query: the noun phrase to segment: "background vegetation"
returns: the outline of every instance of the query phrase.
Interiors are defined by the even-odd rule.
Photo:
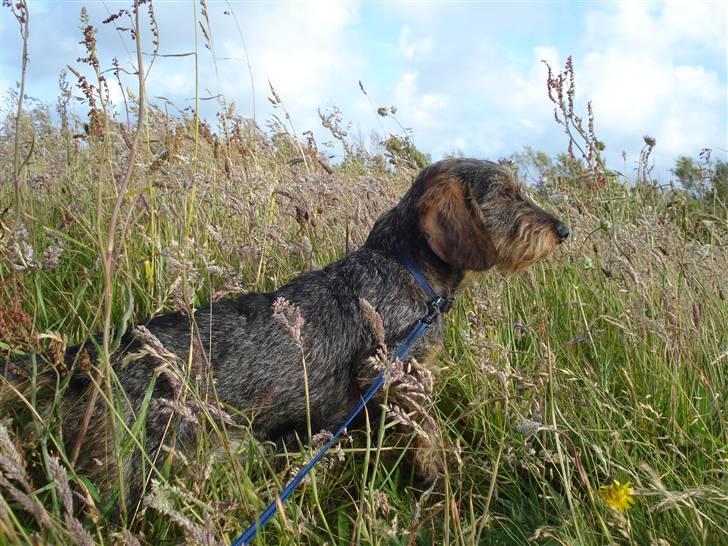
[[[604,165],[590,107],[582,120],[574,110],[573,65],[549,74],[548,86],[567,152],[554,159],[527,148],[508,160],[538,200],[565,219],[574,235],[550,260],[517,277],[474,276],[448,319],[446,346],[438,360],[433,411],[444,432],[448,472],[437,487],[421,493],[402,463],[408,441],[386,434],[353,430],[257,541],[261,544],[719,544],[728,542],[728,432],[726,406],[728,349],[726,164],[703,155],[677,160],[674,184],[652,179],[649,156],[656,143],[648,136],[632,180]],[[10,95],[0,138],[0,349],[4,363],[14,354],[49,349],[50,361],[36,360],[36,369],[55,368],[61,393],[69,373],[52,357],[63,347],[103,330],[108,350],[130,322],[170,309],[187,310],[239,292],[273,289],[304,270],[319,267],[361,244],[375,218],[398,199],[426,158],[406,131],[382,137],[373,152],[353,144],[337,110],[322,113],[322,122],[345,152],[342,162],[332,166],[310,133],[297,134],[281,100],[271,86],[271,101],[278,112],[265,131],[224,104],[214,124],[198,118],[194,110],[146,102],[141,43],[137,90],[124,89],[125,104],[112,105],[108,98],[113,72],[104,74],[96,57],[93,28],[87,20],[84,37],[95,82],[74,71],[62,77],[55,111],[24,96],[23,88]],[[0,543],[228,543],[246,526],[309,456],[309,446],[300,453],[275,453],[251,440],[243,427],[220,431],[209,407],[196,404],[201,443],[194,453],[167,452],[159,475],[146,491],[144,505],[115,525],[108,520],[113,499],[101,499],[92,482],[74,471],[73,454],[63,449],[57,396],[43,399],[35,386],[27,399],[3,394],[0,436]],[[616,479],[635,488],[634,506],[622,513],[606,505],[598,490]],[[143,435],[142,419],[129,429],[119,427],[116,451],[123,457]],[[151,4],[119,14],[132,29],[155,24]],[[10,5],[26,41],[29,14],[23,1]],[[100,390],[112,393],[113,375],[101,363]],[[85,108],[80,118],[70,109],[75,85]],[[379,116],[396,116],[396,107],[381,107]],[[221,439],[235,447],[220,450]]]

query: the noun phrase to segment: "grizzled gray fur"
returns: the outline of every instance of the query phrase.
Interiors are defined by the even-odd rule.
[[[362,394],[363,365],[377,348],[371,326],[360,309],[360,297],[368,301],[383,318],[387,346],[392,350],[404,339],[416,321],[426,314],[428,298],[399,260],[406,255],[426,276],[440,296],[453,296],[467,270],[485,270],[495,267],[507,272],[519,271],[545,256],[568,235],[568,229],[552,215],[539,208],[523,194],[510,171],[490,162],[471,159],[450,159],[433,164],[421,172],[400,202],[377,221],[363,247],[320,270],[305,273],[272,293],[242,295],[238,298],[201,306],[194,314],[194,332],[192,341],[190,318],[180,312],[161,315],[142,322],[164,347],[187,362],[192,347],[198,346],[211,370],[217,398],[249,418],[256,438],[283,441],[299,436],[305,439],[306,407],[301,349],[272,317],[272,303],[281,296],[299,308],[303,318],[302,345],[307,367],[313,432],[337,429]],[[140,407],[160,360],[141,351],[141,342],[128,332],[111,359],[128,401],[124,414],[130,423]],[[172,419],[162,400],[174,398],[174,387],[163,373],[157,377],[146,421],[146,452],[153,461],[162,441],[184,447],[194,442],[195,427],[182,418]],[[68,446],[73,446],[87,411],[92,386],[88,373],[76,366],[67,397],[71,398],[64,424],[64,436]],[[78,468],[89,473],[99,473],[92,459],[103,459],[109,445],[104,403],[96,403],[81,450]],[[128,502],[138,500],[149,468],[137,451],[125,464]],[[422,362],[443,339],[443,317],[439,317],[414,349],[413,356]],[[84,350],[94,362],[97,358],[92,343],[68,349],[66,362],[74,362]],[[139,352],[137,359],[124,358]]]

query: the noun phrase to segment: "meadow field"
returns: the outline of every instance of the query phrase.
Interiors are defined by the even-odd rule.
[[[728,545],[728,208],[709,178],[698,192],[651,178],[649,154],[655,143],[647,137],[637,172],[620,175],[603,163],[589,114],[582,128],[570,100],[569,66],[548,81],[562,125],[554,124],[554,135],[564,135],[564,156],[550,158],[528,149],[504,160],[527,182],[534,197],[568,224],[573,235],[547,261],[509,278],[494,272],[472,276],[447,319],[446,344],[435,363],[431,410],[444,433],[445,476],[423,492],[404,463],[412,435],[392,433],[396,414],[347,434],[255,544],[413,544]],[[215,121],[200,119],[194,109],[179,110],[160,100],[148,100],[141,70],[138,87],[125,93],[126,103],[112,105],[104,88],[113,84],[111,75],[91,82],[70,71],[61,83],[57,106],[21,100],[22,89],[7,97],[0,137],[0,357],[6,365],[16,355],[44,351],[49,356],[35,359],[22,397],[0,377],[0,544],[229,544],[310,456],[317,440],[304,440],[300,452],[278,452],[251,439],[245,426],[220,422],[219,415],[235,412],[199,394],[191,354],[178,416],[199,424],[199,445],[191,454],[166,449],[138,507],[128,507],[120,521],[111,520],[116,498],[102,498],[95,484],[74,470],[75,455],[62,438],[60,399],[70,376],[55,354],[92,334],[105,331],[109,351],[133,322],[169,310],[187,311],[235,294],[276,288],[303,271],[321,267],[362,244],[375,219],[398,200],[427,159],[408,133],[381,136],[379,146],[368,150],[349,138],[338,114],[321,118],[344,155],[331,163],[313,136],[294,132],[283,101],[271,86],[271,100],[281,115],[267,124],[252,122],[224,103]],[[123,460],[144,441],[144,413],[130,426],[116,422],[115,460]],[[92,375],[112,421],[121,393],[104,363]],[[37,373],[50,367],[56,371],[54,388],[36,383]],[[82,114],[70,107],[73,93],[83,93]],[[390,108],[379,108],[379,116],[396,116]]]

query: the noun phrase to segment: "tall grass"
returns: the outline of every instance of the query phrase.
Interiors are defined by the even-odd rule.
[[[567,221],[574,236],[549,261],[518,277],[473,276],[448,317],[445,350],[438,356],[433,412],[442,431],[447,472],[435,487],[421,492],[406,462],[412,436],[394,434],[393,422],[371,422],[365,431],[352,431],[260,537],[260,544],[720,544],[728,541],[728,433],[725,396],[728,391],[727,233],[725,215],[682,192],[624,183],[593,157],[587,165],[599,170],[598,184],[584,183],[589,169],[550,178],[533,190],[537,198]],[[4,361],[14,354],[49,349],[50,363],[36,358],[35,368],[55,367],[62,392],[69,374],[52,355],[94,333],[106,330],[110,350],[130,322],[170,309],[187,310],[239,292],[273,289],[305,269],[319,267],[362,243],[375,218],[402,194],[415,173],[408,158],[387,158],[350,146],[343,162],[332,169],[313,144],[289,134],[290,118],[267,134],[225,106],[214,129],[192,112],[171,116],[165,108],[143,102],[143,74],[141,88],[129,110],[139,130],[114,120],[106,107],[90,107],[93,117],[54,123],[47,107],[24,108],[17,96],[16,117],[4,120],[0,149],[3,181],[19,176],[20,209],[13,185],[0,184],[0,348]],[[220,426],[212,406],[198,406],[199,444],[193,453],[163,452],[139,512],[132,509],[120,527],[110,522],[111,505],[88,479],[77,473],[61,432],[59,395],[48,394],[33,383],[30,397],[18,399],[3,387],[0,439],[0,543],[226,543],[236,536],[307,458],[310,446],[285,454],[250,440],[246,426]],[[598,489],[615,479],[632,482],[637,503],[623,514],[606,506]],[[128,453],[144,437],[143,419],[117,429],[116,454]],[[113,372],[109,371],[97,403],[113,407]],[[20,151],[30,158],[18,167]]]

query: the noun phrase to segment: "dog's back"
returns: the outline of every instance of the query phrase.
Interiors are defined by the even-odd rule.
[[[306,436],[308,414],[313,431],[336,429],[359,399],[361,365],[377,346],[371,326],[360,310],[360,297],[370,302],[384,316],[387,345],[396,345],[426,309],[405,267],[377,251],[362,249],[323,269],[304,274],[274,292],[247,295],[198,307],[191,318],[180,312],[166,313],[143,322],[143,330],[133,326],[110,357],[114,372],[125,427],[131,428],[145,412],[144,453],[135,448],[122,462],[126,485],[128,506],[137,502],[152,463],[158,461],[162,444],[169,443],[182,450],[192,444],[197,432],[194,413],[204,399],[213,413],[233,413],[238,424],[250,424],[257,439],[285,441]],[[67,451],[79,453],[77,471],[91,475],[111,491],[117,465],[111,440],[108,405],[92,395],[103,381],[97,351],[101,339],[68,348],[64,361],[72,369],[64,401],[63,428]],[[289,309],[299,312],[303,320],[300,341],[273,317],[274,303],[279,297],[286,301]],[[22,373],[9,374],[11,369],[30,370],[31,356],[24,356],[5,371],[14,383],[27,382]],[[58,371],[49,367],[39,374],[39,384],[51,386],[58,384]],[[432,336],[441,335],[441,323],[434,328]],[[306,384],[310,405],[307,413]],[[107,454],[106,464],[97,464]]]

